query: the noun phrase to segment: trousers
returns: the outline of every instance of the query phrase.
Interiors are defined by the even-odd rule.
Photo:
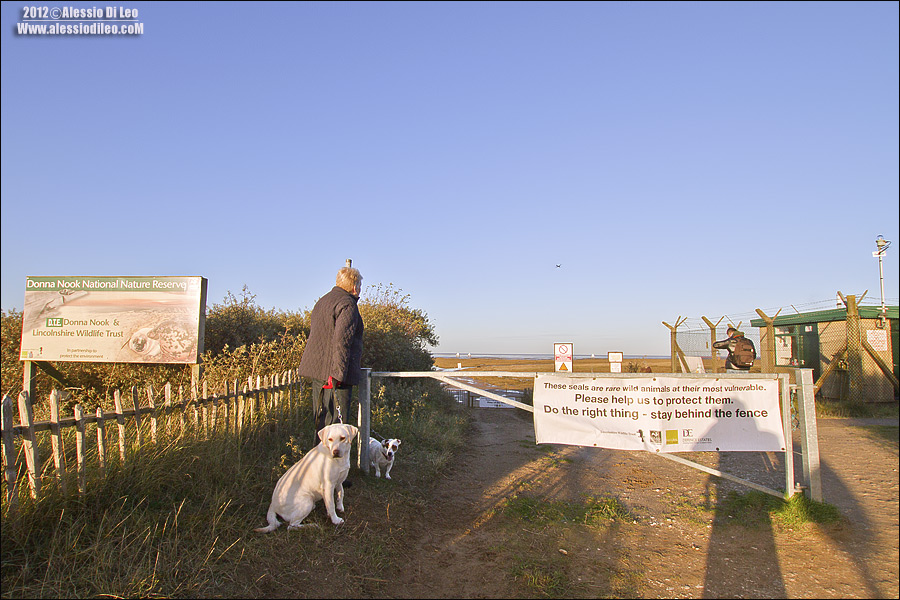
[[[323,389],[324,381],[320,380],[312,380],[312,402],[315,427],[315,433],[314,446],[320,442],[318,435],[319,431],[325,427],[334,423],[350,423],[351,395],[352,385],[343,384],[335,389]]]

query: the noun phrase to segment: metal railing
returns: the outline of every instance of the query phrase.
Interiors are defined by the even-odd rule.
[[[715,374],[685,373],[667,373],[664,377],[700,379],[777,379],[780,384],[780,399],[782,422],[786,439],[784,454],[786,486],[783,493],[738,477],[674,455],[659,453],[662,457],[780,498],[789,498],[799,491],[807,490],[811,499],[822,502],[821,476],[814,399],[814,388],[811,369],[796,369],[794,375],[796,383],[790,384],[790,374],[741,373]],[[453,375],[446,371],[398,372],[373,372],[369,369],[363,369],[359,393],[360,409],[360,439],[367,441],[370,434],[370,394],[372,378],[431,378],[451,386],[533,413],[533,406],[523,403],[459,380],[458,376],[469,380],[480,377],[505,378],[531,378],[548,373],[533,372],[473,371],[457,372]],[[797,484],[795,476],[791,421],[792,393],[796,395],[800,429],[803,483]],[[566,378],[594,378],[635,379],[648,377],[646,373],[574,373],[566,373]],[[366,443],[359,443],[359,468],[368,473],[368,448]]]

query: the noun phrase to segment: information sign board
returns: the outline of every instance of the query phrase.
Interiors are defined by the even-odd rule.
[[[26,286],[20,359],[31,361],[152,363],[197,364],[203,349],[205,322],[206,278],[162,276],[154,277],[86,277],[62,276],[58,277],[27,277]]]

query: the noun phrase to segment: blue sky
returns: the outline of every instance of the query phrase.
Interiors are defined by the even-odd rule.
[[[368,285],[392,284],[429,315],[441,340],[435,352],[550,353],[554,342],[573,342],[576,353],[668,354],[670,324],[682,315],[700,326],[700,316],[748,321],[759,307],[768,312],[832,308],[837,291],[880,302],[875,236],[898,242],[898,2],[699,3],[116,3],[136,10],[144,33],[130,37],[17,35],[26,3],[2,2],[2,309],[22,309],[26,275],[199,275],[208,278],[210,306],[247,286],[262,308],[306,310],[333,285],[335,271],[350,257]],[[891,305],[898,302],[898,246],[885,259],[885,293]],[[65,7],[107,6],[73,1]]]

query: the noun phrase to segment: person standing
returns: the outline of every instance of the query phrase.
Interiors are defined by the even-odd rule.
[[[347,423],[350,416],[351,391],[353,386],[359,383],[364,326],[358,307],[358,302],[362,284],[362,277],[357,269],[348,266],[338,270],[335,287],[316,302],[310,316],[310,334],[301,358],[299,369],[300,375],[311,379],[315,430],[314,444],[319,444],[318,431],[335,422]]]
[[[744,337],[744,334],[731,325],[727,329],[728,339],[714,342],[713,347],[717,349],[723,349],[728,351],[728,355],[725,362],[725,368],[726,372],[749,372],[756,358],[756,350],[752,341]]]

